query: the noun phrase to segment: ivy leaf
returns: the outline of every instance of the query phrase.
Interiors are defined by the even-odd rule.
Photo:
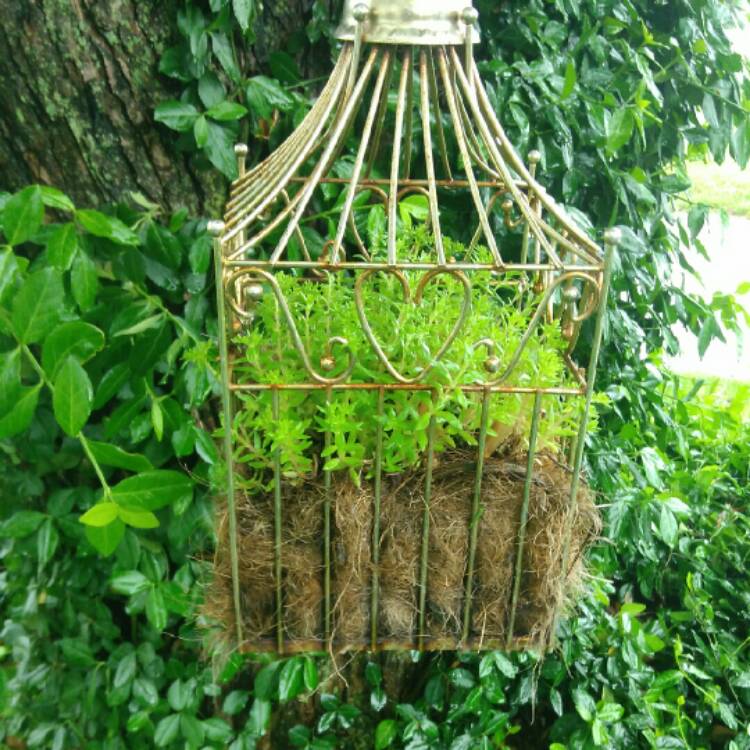
[[[2,215],[2,226],[8,244],[14,246],[27,241],[36,234],[44,217],[44,208],[40,186],[30,186],[13,195],[6,203]]]
[[[14,299],[12,306],[12,317],[13,331],[21,344],[35,343],[44,338],[57,324],[64,304],[64,292],[60,272],[51,268],[45,268],[31,274],[26,280]]]
[[[275,109],[286,111],[292,108],[294,102],[293,98],[274,80],[265,76],[257,76],[249,80],[246,89],[246,96],[250,110],[262,119],[270,119]]]
[[[211,34],[212,49],[222,67],[233,83],[238,83],[241,79],[241,72],[237,63],[232,45],[227,35],[221,32],[215,32]]]
[[[93,389],[89,378],[86,372],[75,357],[69,356],[61,366],[54,381],[53,406],[55,417],[62,428],[69,436],[74,437],[78,435],[90,416],[93,399]]]
[[[156,516],[151,511],[134,511],[120,507],[118,513],[120,519],[129,526],[140,529],[150,529],[159,527],[159,522]]]
[[[72,222],[68,222],[57,228],[47,241],[47,253],[49,262],[59,270],[64,271],[69,269],[78,246],[78,238],[76,228]]]
[[[607,135],[607,149],[612,155],[618,151],[630,141],[634,128],[635,121],[632,113],[630,109],[625,106],[616,110],[613,114],[608,124]]]
[[[555,713],[559,716],[563,716],[563,708],[562,697],[559,691],[555,688],[550,688],[550,702]]]
[[[499,671],[507,677],[511,679],[515,678],[517,672],[517,668],[506,655],[499,651],[493,652],[494,662]]]
[[[179,270],[182,258],[182,247],[177,237],[166,228],[154,221],[150,221],[147,226],[145,238],[145,249],[149,255],[151,257],[160,263],[175,271]]]
[[[161,589],[157,586],[153,586],[149,591],[146,600],[145,610],[147,619],[157,631],[163,631],[166,626],[168,615]]]
[[[218,104],[226,98],[226,91],[224,86],[216,75],[211,72],[206,72],[200,79],[198,83],[198,93],[202,103],[205,107],[209,108]]]
[[[5,414],[15,406],[22,387],[21,380],[21,351],[18,347],[9,352],[5,352],[0,360],[0,415]]]
[[[197,147],[201,149],[205,147],[208,141],[209,134],[208,127],[208,123],[205,116],[202,115],[195,120],[193,128],[193,132]]]
[[[307,691],[312,691],[316,689],[319,683],[318,669],[314,658],[307,655],[304,659],[304,686]]]
[[[278,50],[270,54],[269,65],[271,72],[275,78],[284,83],[289,84],[294,84],[299,83],[302,77],[296,62],[292,56],[283,50]]]
[[[577,76],[575,64],[571,59],[567,64],[565,73],[564,82],[560,97],[562,101],[566,100],[572,93],[575,87],[577,80]]]
[[[607,746],[609,738],[606,728],[599,718],[595,718],[591,727],[592,735],[595,745],[600,746]]]
[[[78,519],[83,525],[94,527],[103,527],[109,525],[118,518],[118,507],[115,503],[108,501],[96,503]]]
[[[104,526],[94,526],[86,525],[85,532],[87,538],[92,545],[101,555],[106,557],[112,554],[116,550],[123,538],[125,531],[125,526],[119,519],[115,519],[112,523]]]
[[[130,596],[148,588],[150,584],[147,578],[140,572],[134,570],[117,575],[113,577],[110,584],[112,589],[118,593]]]
[[[110,240],[118,244],[127,245],[138,245],[140,241],[137,234],[116,217],[107,215],[95,210],[85,209],[76,211],[75,218],[82,227],[92,235]]]
[[[398,731],[397,722],[392,719],[387,719],[379,722],[375,732],[375,750],[383,750],[391,745],[398,735]]]
[[[249,691],[243,690],[234,690],[229,693],[224,700],[222,711],[229,715],[234,715],[240,712],[246,705],[250,695]]]
[[[674,548],[677,540],[678,532],[678,525],[675,517],[671,510],[666,505],[662,505],[661,509],[659,527],[659,532],[662,539],[670,548]]]
[[[732,134],[730,143],[732,156],[735,160],[741,169],[745,169],[750,159],[750,120],[743,118],[739,125],[735,129]]]
[[[144,455],[128,452],[118,446],[108,443],[91,440],[88,440],[88,446],[97,461],[100,465],[108,466],[135,472],[151,471],[154,468],[151,463]]]
[[[277,661],[264,666],[257,674],[254,681],[254,695],[258,698],[270,701],[277,697],[278,675],[279,671],[282,666],[282,662]]]
[[[234,136],[226,127],[211,121],[207,121],[208,134],[205,149],[206,154],[212,164],[230,180],[236,179],[238,173],[236,158],[234,154]]]
[[[254,6],[254,0],[232,0],[232,6],[235,17],[241,28],[244,34],[250,26],[250,22],[253,14]]]
[[[185,132],[191,129],[199,115],[198,110],[192,104],[172,100],[161,103],[155,109],[155,120],[164,124],[168,127],[179,132]]]
[[[97,327],[82,321],[71,321],[60,325],[56,328],[45,338],[42,349],[42,366],[47,373],[53,380],[60,366],[70,355],[82,364],[103,348],[105,340],[103,332]]]
[[[248,110],[240,104],[225,100],[207,110],[206,116],[219,121],[230,121],[237,120],[246,115]]]
[[[41,384],[31,387],[25,388],[21,388],[18,393],[13,408],[6,414],[0,418],[0,439],[8,438],[21,433],[25,431],[30,425],[36,410]]]
[[[201,746],[205,737],[205,733],[202,725],[196,716],[186,713],[182,713],[180,717],[180,727],[182,736],[186,739],[190,747],[196,748]]]
[[[37,533],[37,559],[39,567],[42,568],[51,560],[58,546],[59,540],[59,533],[52,518],[47,518],[40,527]]]
[[[46,517],[43,513],[31,510],[22,510],[13,514],[0,525],[0,531],[2,536],[8,538],[22,538],[27,536],[37,530]]]
[[[131,683],[135,677],[137,665],[136,656],[135,652],[131,651],[120,660],[116,669],[113,682],[115,688],[122,687]]]
[[[10,247],[6,247],[0,251],[0,302],[2,302],[9,290],[12,289],[18,275],[25,260],[18,258]]]
[[[170,744],[177,739],[180,728],[180,714],[176,713],[165,717],[160,720],[156,727],[154,735],[154,742],[157,747],[164,747]]]
[[[279,676],[279,702],[286,702],[294,698],[302,692],[303,686],[303,661],[298,657],[292,657],[284,663]]]
[[[76,209],[73,202],[67,195],[57,188],[49,186],[40,186],[41,196],[43,204],[47,207],[61,211],[72,212]]]
[[[575,689],[573,692],[573,699],[576,710],[584,721],[589,722],[594,718],[596,711],[596,705],[594,700],[588,693],[581,689]]]
[[[78,252],[74,260],[71,275],[71,289],[74,297],[81,311],[88,311],[93,305],[96,299],[98,288],[98,276],[96,267],[94,263],[85,252]]]
[[[624,716],[624,709],[622,705],[614,702],[607,702],[598,710],[597,715],[601,721],[610,723],[619,721]]]
[[[185,475],[179,472],[170,470],[154,470],[124,479],[112,489],[113,500],[122,506],[130,509],[154,511],[167,505],[183,502],[192,497],[193,485],[191,480]]]
[[[253,702],[248,721],[246,725],[248,729],[256,736],[261,736],[265,734],[270,720],[271,712],[271,705],[270,701],[257,698]]]
[[[218,744],[223,747],[228,746],[233,734],[232,729],[226,721],[219,717],[212,717],[203,721],[203,726],[205,733],[207,739]]]
[[[191,697],[191,686],[188,682],[184,682],[178,678],[171,683],[167,693],[167,699],[171,708],[175,711],[183,711],[187,706]]]

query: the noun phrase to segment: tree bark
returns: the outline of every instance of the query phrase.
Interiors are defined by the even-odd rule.
[[[174,148],[177,134],[154,122],[153,109],[160,102],[177,96],[180,90],[157,70],[162,51],[176,41],[176,0],[0,0],[0,163],[0,188],[12,191],[32,182],[54,185],[68,193],[79,205],[95,205],[124,199],[129,191],[136,191],[171,210],[184,206],[193,212],[217,211],[224,199],[226,183],[216,171],[197,171],[189,155]],[[250,51],[250,67],[284,44],[289,34],[302,28],[310,0],[286,0],[265,11],[258,28],[256,50]]]

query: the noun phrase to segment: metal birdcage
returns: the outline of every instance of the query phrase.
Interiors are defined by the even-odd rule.
[[[605,233],[605,254],[547,193],[536,177],[542,154],[531,151],[526,164],[515,151],[497,117],[474,60],[478,13],[463,0],[373,0],[347,4],[337,35],[342,42],[339,58],[317,101],[291,135],[266,160],[249,170],[245,167],[246,146],[238,145],[239,178],[233,183],[223,222],[211,222],[209,229],[214,234],[227,479],[226,556],[229,581],[218,581],[232,596],[232,630],[241,649],[286,652],[323,648],[336,649],[524,647],[524,639],[515,632],[528,544],[529,501],[533,494],[539,428],[551,399],[574,399],[579,404],[577,430],[554,459],[565,465],[566,476],[562,550],[555,564],[564,582],[572,565],[570,536],[581,485],[580,476],[616,232]],[[273,560],[267,578],[273,602],[272,632],[246,634],[248,594],[242,591],[240,569],[249,551],[238,546],[239,478],[249,445],[238,442],[231,426],[250,398],[270,398],[272,417],[278,420],[282,401],[300,393],[320,392],[328,403],[353,390],[373,393],[374,456],[368,474],[368,628],[361,638],[340,638],[333,613],[337,605],[336,572],[335,472],[320,461],[315,469],[320,490],[320,599],[309,603],[321,613],[314,635],[296,637],[286,624],[285,505],[289,492],[278,449],[272,457],[269,498],[264,498],[272,531]],[[421,532],[414,605],[414,633],[397,639],[384,632],[379,614],[383,591],[381,502],[384,494],[382,417],[389,393],[435,391],[428,374],[444,359],[471,314],[472,282],[480,272],[513,282],[536,301],[525,332],[504,363],[495,354],[501,342],[483,337],[474,346],[485,353],[485,377],[451,385],[476,400],[481,414],[467,487],[466,557],[463,564],[460,623],[450,634],[428,633],[431,501],[437,416],[430,417],[420,479]],[[514,524],[512,580],[508,581],[507,623],[500,639],[480,633],[472,616],[477,569],[477,547],[483,521],[487,442],[493,430],[488,417],[492,400],[513,397],[531,400],[529,429],[524,439],[525,463],[518,484],[520,516]],[[405,304],[419,301],[427,286],[450,280],[463,296],[460,315],[430,362],[415,373],[393,360],[373,328],[362,291],[377,278],[389,278],[403,288]],[[281,277],[303,283],[322,282],[335,274],[350,281],[362,333],[382,365],[382,378],[354,377],[356,357],[345,337],[332,336],[323,352],[308,352]],[[308,375],[299,382],[267,382],[243,378],[236,365],[245,332],[253,329],[256,305],[267,296],[274,300],[280,324]],[[558,384],[513,383],[513,372],[541,325],[557,324],[567,345],[561,355],[570,377]],[[405,256],[398,241],[405,228],[400,206],[412,195],[420,198],[432,247],[429,256]],[[384,222],[382,253],[369,246],[362,224],[362,195],[382,206]],[[468,230],[464,254],[450,254],[443,228],[445,205],[463,205],[460,224]],[[327,216],[329,239],[321,246],[312,247],[309,225],[320,212],[320,202],[334,194],[338,198]],[[593,321],[590,356],[586,369],[574,363],[574,349],[585,320]],[[560,602],[553,602],[554,618],[545,626],[545,640],[553,633]],[[314,437],[319,451],[336,437],[327,432]],[[348,154],[345,170],[340,168],[342,154]]]

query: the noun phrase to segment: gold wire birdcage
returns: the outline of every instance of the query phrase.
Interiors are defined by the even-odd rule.
[[[347,3],[337,36],[343,43],[334,70],[316,102],[294,132],[261,164],[246,170],[247,146],[237,145],[239,176],[232,186],[224,221],[209,224],[215,243],[227,491],[224,555],[230,578],[214,584],[231,592],[231,628],[241,649],[286,652],[315,649],[454,648],[524,647],[527,643],[514,630],[524,574],[530,499],[534,493],[537,440],[545,399],[579,399],[577,434],[565,445],[566,501],[560,554],[555,560],[562,598],[572,565],[570,540],[581,484],[580,477],[616,231],[605,232],[606,254],[547,193],[536,177],[542,154],[530,152],[527,165],[515,151],[498,120],[474,60],[478,15],[464,0],[373,0],[369,3]],[[287,490],[278,449],[272,457],[272,491],[267,503],[274,555],[267,578],[273,599],[273,634],[245,633],[249,594],[241,590],[240,567],[253,550],[238,546],[238,475],[249,446],[236,440],[232,425],[249,398],[270,394],[273,418],[278,421],[282,399],[314,391],[323,392],[328,403],[347,391],[370,391],[378,396],[371,426],[376,449],[369,476],[368,633],[360,639],[337,635],[333,612],[337,605],[334,560],[336,539],[334,471],[321,462],[317,474],[322,495],[320,529],[320,599],[308,603],[321,610],[319,631],[312,637],[294,637],[285,623],[285,551],[283,532]],[[414,633],[398,639],[384,634],[380,617],[383,471],[383,411],[389,392],[434,392],[427,375],[447,354],[471,312],[473,276],[488,272],[498,279],[513,278],[519,289],[535,295],[536,307],[514,352],[503,363],[495,354],[500,342],[483,337],[474,348],[486,350],[486,378],[451,385],[478,400],[481,410],[475,455],[467,485],[468,518],[460,622],[452,633],[428,632],[431,502],[437,416],[430,417],[422,465],[421,526]],[[514,396],[534,400],[525,447],[525,467],[518,483],[519,503],[506,622],[501,638],[485,637],[472,619],[478,544],[482,521],[491,399]],[[392,360],[372,326],[362,291],[377,277],[391,277],[403,288],[404,304],[419,303],[427,287],[450,278],[463,296],[459,317],[429,363],[415,374]],[[345,337],[332,336],[323,352],[308,352],[279,277],[310,281],[341,273],[351,280],[360,328],[383,368],[383,378],[353,378],[356,357]],[[235,364],[243,333],[253,328],[255,305],[271,294],[279,317],[308,376],[301,382],[251,382],[237,375]],[[567,348],[561,353],[571,378],[559,384],[512,383],[512,374],[540,325],[558,322]],[[398,240],[403,229],[402,202],[415,194],[423,202],[433,248],[430,258],[403,257]],[[472,209],[470,242],[459,258],[446,251],[442,205],[464,195]],[[358,216],[362,193],[382,204],[385,221],[384,251],[377,255],[365,241]],[[338,193],[330,239],[320,248],[312,248],[306,227],[322,192]],[[587,318],[593,321],[588,367],[582,369],[572,359],[580,331]],[[553,601],[540,643],[544,648],[553,632],[562,601]],[[344,175],[335,165],[347,148],[354,154]],[[319,434],[319,446],[329,446],[336,435]],[[506,253],[501,236],[519,238]]]

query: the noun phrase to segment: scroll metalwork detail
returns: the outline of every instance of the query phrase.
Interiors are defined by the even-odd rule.
[[[318,373],[312,364],[303,342],[299,334],[295,321],[282,290],[273,274],[260,269],[248,268],[233,273],[225,280],[225,285],[228,303],[232,310],[244,318],[248,318],[248,313],[233,296],[237,281],[244,276],[254,276],[260,278],[269,285],[275,296],[281,310],[294,345],[307,371],[315,382],[327,385],[333,385],[345,382],[350,378],[356,363],[356,358],[347,339],[340,337],[333,337],[328,341],[323,360],[333,358],[333,348],[337,346],[346,349],[348,360],[346,369],[336,377],[327,377]],[[334,369],[327,363],[321,362],[321,368],[326,369]]]
[[[586,319],[591,316],[596,309],[601,291],[601,285],[595,278],[588,274],[575,271],[571,271],[557,277],[547,288],[525,332],[505,369],[496,377],[487,381],[478,381],[477,384],[488,387],[498,386],[506,382],[518,364],[525,349],[534,332],[544,317],[548,304],[559,287],[567,282],[573,281],[577,279],[593,286],[595,291],[588,295],[589,303],[582,312],[573,316],[574,323],[579,326]],[[474,349],[485,347],[488,351],[488,357],[493,357],[497,346],[496,342],[489,338],[485,338],[475,344]],[[492,372],[491,367],[486,368]]]
[[[359,275],[355,284],[355,304],[363,331],[370,344],[389,373],[399,382],[405,384],[417,383],[425,378],[450,347],[463,327],[471,307],[471,282],[463,272],[450,269],[433,269],[422,276],[413,295],[413,303],[418,305],[422,302],[424,290],[433,280],[442,275],[447,275],[459,280],[462,285],[464,296],[460,313],[448,336],[438,350],[433,355],[430,362],[418,376],[410,378],[398,371],[388,357],[374,333],[369,321],[362,296],[363,285],[370,277],[379,272],[393,276],[398,279],[402,289],[405,303],[411,302],[411,292],[408,278],[396,268],[385,268],[380,271],[373,269],[365,271]]]

